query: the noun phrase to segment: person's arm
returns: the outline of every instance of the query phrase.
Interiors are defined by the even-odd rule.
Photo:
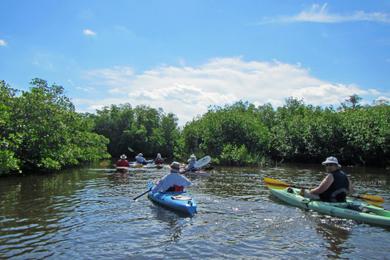
[[[330,187],[334,180],[333,176],[332,174],[328,174],[323,180],[318,187],[314,188],[315,189],[310,190],[310,193],[315,194],[320,194],[324,192]]]

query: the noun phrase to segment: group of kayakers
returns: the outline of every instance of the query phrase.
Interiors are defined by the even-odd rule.
[[[332,202],[342,202],[346,200],[347,194],[352,192],[352,184],[345,172],[341,170],[341,166],[336,157],[330,156],[321,164],[325,166],[327,175],[318,186],[310,190],[301,189],[300,195],[311,199]],[[181,164],[175,161],[170,165],[170,173],[163,177],[155,186],[152,190],[153,192],[176,191],[183,191],[183,188],[192,184],[186,177],[182,175],[185,172],[198,170],[195,166],[197,159],[195,155],[191,154],[186,165]],[[146,160],[141,152],[135,158],[137,163],[144,165],[148,163],[162,164],[164,160],[159,152],[154,160]],[[116,164],[117,167],[128,167],[129,165],[126,155],[122,154]]]
[[[159,152],[154,160],[146,160],[141,152],[137,156],[135,156],[135,163],[139,164],[144,165],[152,163],[159,165],[164,163],[164,159],[162,157],[160,153]],[[116,167],[129,167],[130,164],[128,160],[127,161],[127,156],[124,154],[123,153],[120,157],[120,158],[116,163]]]

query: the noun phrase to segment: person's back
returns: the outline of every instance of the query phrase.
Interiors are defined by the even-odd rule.
[[[142,152],[141,154],[140,152],[135,158],[136,162],[140,164],[147,164],[147,162],[143,156]]]
[[[119,157],[121,158],[116,162],[116,167],[129,167],[129,162],[127,160],[127,156],[123,154]]]
[[[162,178],[152,190],[153,193],[157,192],[176,191],[183,191],[183,188],[191,185],[191,183],[187,178],[180,174],[180,165],[178,162],[174,162],[170,165],[171,169],[170,173]]]
[[[154,161],[155,164],[163,164],[164,160],[161,155],[162,154],[158,153],[155,160]]]

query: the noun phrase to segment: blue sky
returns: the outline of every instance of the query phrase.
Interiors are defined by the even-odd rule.
[[[348,95],[359,94],[368,105],[378,99],[390,100],[390,1],[170,1],[55,1],[49,0],[29,1],[1,0],[0,5],[1,16],[0,29],[0,78],[16,89],[28,90],[30,79],[38,77],[63,86],[79,112],[93,112],[103,106],[128,102],[133,105],[145,104],[178,115],[181,124],[206,111],[208,106],[230,104],[238,100],[246,100],[258,105],[270,102],[275,106],[282,105],[287,97],[294,96],[314,105],[339,105]]]

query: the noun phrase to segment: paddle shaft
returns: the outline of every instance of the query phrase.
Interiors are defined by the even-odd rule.
[[[150,191],[151,191],[151,188],[141,194],[134,198],[132,199],[135,200],[136,200],[146,194]]]

